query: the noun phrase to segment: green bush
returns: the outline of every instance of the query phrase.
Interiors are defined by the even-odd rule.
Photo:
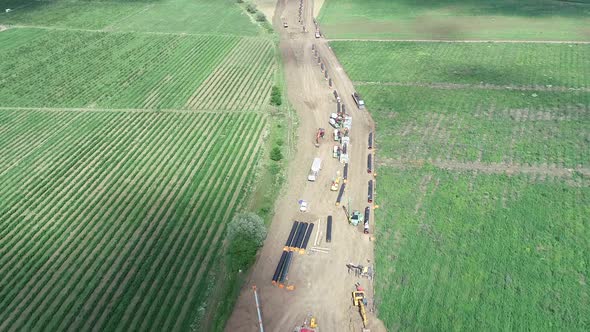
[[[257,12],[257,10],[256,5],[252,4],[253,3],[249,3],[246,5],[246,9],[249,13],[253,14]]]
[[[271,151],[270,156],[271,160],[276,161],[280,161],[283,157],[281,150],[278,146],[275,146]]]
[[[229,243],[228,250],[232,270],[247,269],[255,260],[256,251],[262,246],[267,234],[263,219],[254,213],[243,213],[235,216],[229,224],[227,234],[227,239]]]
[[[266,17],[262,12],[258,12],[256,15],[256,21],[260,22],[264,22],[266,21]]]
[[[271,97],[270,101],[271,105],[278,106],[282,105],[282,100],[281,91],[278,86],[273,86],[271,92]]]

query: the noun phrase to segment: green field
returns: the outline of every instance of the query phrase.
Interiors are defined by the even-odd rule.
[[[21,1],[1,0],[0,6],[3,10],[0,14],[0,24],[52,28],[70,28],[115,31],[134,31],[164,33],[221,34],[252,36],[258,35],[261,29],[255,25],[244,11],[231,0],[168,0],[150,1],[130,0],[108,1],[58,0],[29,0]],[[14,8],[11,12],[5,13],[4,8]]]
[[[376,123],[376,158],[377,166],[376,203],[381,207],[376,212],[376,298],[379,316],[390,330],[587,330],[590,326],[589,291],[590,265],[590,227],[590,97],[587,55],[590,49],[584,45],[508,44],[450,44],[394,42],[332,42],[331,46],[364,99]]]
[[[0,23],[10,28],[0,33],[0,229],[0,330],[132,330],[136,331],[221,330],[230,311],[239,285],[238,267],[229,265],[224,241],[227,224],[237,212],[272,205],[272,194],[252,204],[257,181],[264,176],[268,194],[277,190],[281,168],[268,160],[269,138],[278,139],[276,113],[281,111],[269,105],[271,87],[277,83],[276,43],[234,1],[61,1],[3,2],[4,7],[12,6],[14,12],[0,14]]]
[[[496,39],[513,40],[576,40],[585,41],[590,40],[590,1],[517,0],[344,0],[326,0],[319,17],[323,33],[329,38],[404,39],[479,39],[492,40]]]

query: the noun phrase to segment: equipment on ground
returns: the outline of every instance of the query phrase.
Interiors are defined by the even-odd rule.
[[[316,180],[319,173],[321,169],[321,165],[322,161],[321,158],[316,157],[313,161],[311,166],[310,171],[308,175],[308,181],[312,181],[312,182]]]
[[[356,92],[355,91],[352,95],[353,98],[359,109],[363,109],[365,108],[365,104],[364,101],[360,95]]]
[[[356,210],[351,213],[350,215],[348,209],[344,206],[343,205],[343,209],[349,223],[353,225],[354,226],[358,226],[358,224],[363,222],[364,218],[360,211]]]
[[[351,263],[347,263],[346,265],[348,269],[348,273],[354,272],[355,276],[359,278],[362,277],[372,280],[374,275],[374,271],[372,266],[365,266],[358,264]]]
[[[296,327],[293,331],[294,332],[319,332],[316,318],[310,314],[305,320],[302,325]]]
[[[337,191],[339,187],[340,181],[340,173],[341,172],[337,171],[336,177],[333,179],[330,190],[333,191]]]
[[[320,146],[319,142],[320,138],[323,139],[325,135],[325,129],[323,128],[318,128],[317,132],[316,133],[315,146],[318,147]]]
[[[357,283],[356,286],[356,290],[352,292],[353,302],[354,306],[359,308],[359,310],[361,317],[363,321],[363,325],[366,329],[368,321],[367,320],[367,316],[365,307],[366,307],[368,302],[367,301],[364,290],[359,286],[361,285]]]

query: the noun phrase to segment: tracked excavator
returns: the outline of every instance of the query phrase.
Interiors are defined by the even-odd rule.
[[[354,306],[359,308],[359,312],[361,316],[363,323],[364,330],[365,329],[366,329],[368,323],[366,309],[367,302],[368,302],[363,288],[361,287],[359,283],[358,283],[354,286],[356,286],[356,290],[352,292],[353,302]]]
[[[318,147],[320,146],[319,141],[320,143],[320,139],[323,139],[325,134],[325,129],[323,128],[318,128],[317,132],[316,133],[315,146]]]

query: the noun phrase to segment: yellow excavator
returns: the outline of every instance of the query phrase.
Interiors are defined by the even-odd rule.
[[[367,301],[364,290],[357,282],[356,286],[356,290],[352,292],[353,302],[354,306],[358,307],[363,321],[363,327],[366,328],[368,323],[367,318],[366,309]]]

